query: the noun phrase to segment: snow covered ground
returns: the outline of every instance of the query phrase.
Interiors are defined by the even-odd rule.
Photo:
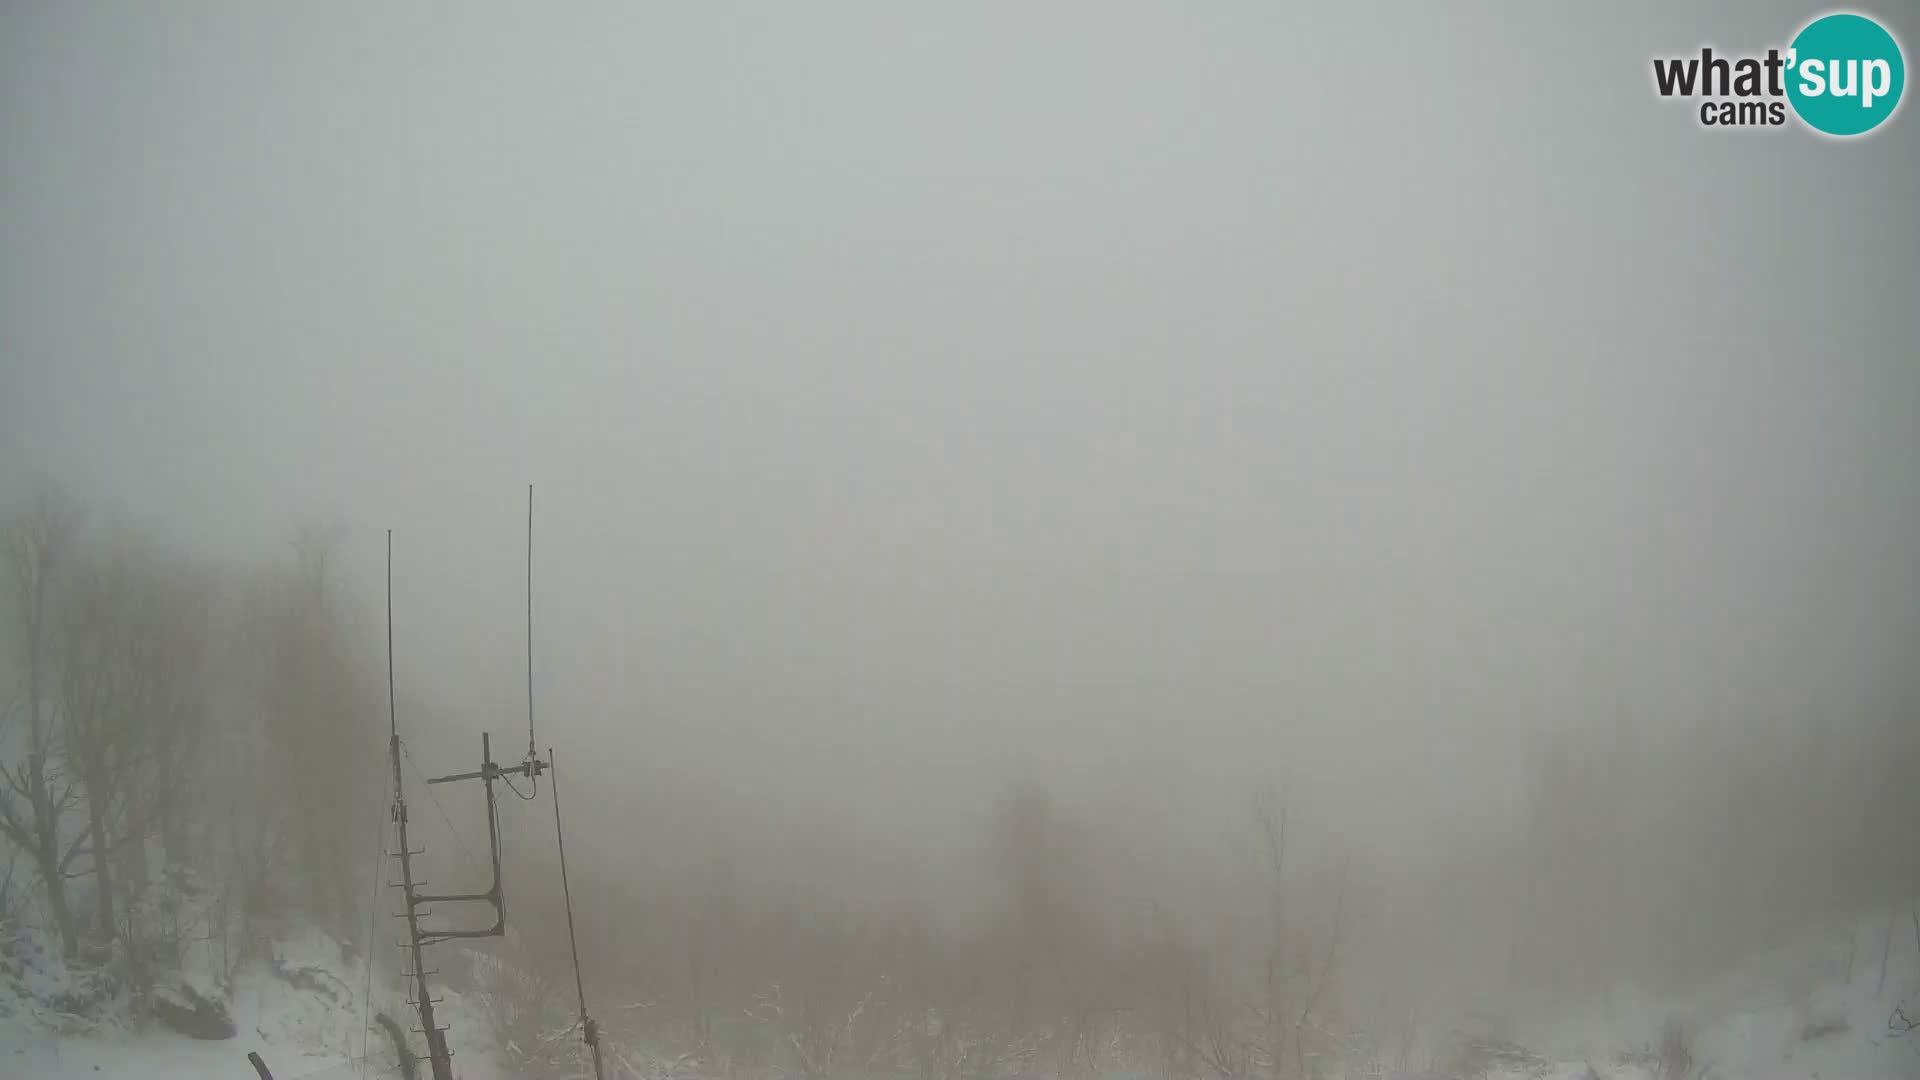
[[[404,994],[377,970],[368,1010],[366,966],[321,932],[307,928],[275,943],[272,959],[236,972],[225,999],[237,1033],[228,1040],[195,1040],[151,1024],[143,1030],[108,1022],[83,1025],[55,1014],[46,1003],[59,974],[28,969],[36,992],[0,1000],[0,1078],[26,1080],[102,1080],[121,1077],[163,1080],[251,1080],[255,1074],[245,1055],[258,1051],[278,1080],[327,1080],[395,1076],[390,1045],[381,1031],[368,1029],[369,1012],[404,1005]],[[451,1023],[457,1036],[455,1070],[462,1080],[502,1080],[489,1051],[490,1033],[475,1004],[450,991],[442,1005],[442,1023]],[[414,1026],[403,1011],[400,1022]]]
[[[1675,1020],[1687,1030],[1694,1069],[1687,1075],[1723,1080],[1920,1080],[1920,1030],[1906,1035],[1888,1026],[1895,1008],[1905,1004],[1905,1016],[1920,1017],[1920,931],[1908,906],[1865,916],[1850,927],[1837,927],[1754,957],[1683,1001],[1656,1001],[1624,991],[1580,1017],[1522,1025],[1516,1034],[1530,1048],[1561,1063],[1553,1077],[1585,1077],[1589,1061],[1600,1080],[1665,1080],[1643,1063],[1621,1063],[1621,1051],[1636,1047],[1657,1048],[1664,1025]]]
[[[1907,1016],[1920,1016],[1920,946],[1907,908],[1863,918],[1848,937],[1844,928],[1757,957],[1685,1002],[1648,1002],[1623,993],[1576,1018],[1517,1025],[1512,1037],[1536,1059],[1491,1068],[1487,1080],[1667,1080],[1652,1057],[1634,1058],[1633,1048],[1658,1049],[1663,1026],[1677,1020],[1688,1032],[1693,1063],[1686,1080],[1920,1080],[1920,1032],[1902,1035],[1887,1026],[1895,1008],[1905,1003]],[[0,984],[0,1079],[66,1080],[138,1077],[174,1080],[253,1077],[246,1053],[259,1051],[279,1080],[325,1080],[394,1075],[386,1037],[367,1028],[368,1012],[405,1006],[401,988],[376,976],[371,1011],[365,998],[366,967],[323,934],[309,929],[291,934],[274,946],[272,959],[236,973],[226,997],[237,1037],[219,1041],[196,1041],[153,1026],[140,1031],[112,1022],[80,1026],[55,1014],[45,1004],[58,979],[29,965],[28,978]],[[479,999],[447,991],[442,1020],[454,1028],[455,1072],[464,1080],[502,1080],[510,1074],[490,1051],[490,1030]],[[1893,932],[1883,977],[1880,962],[1891,924]]]

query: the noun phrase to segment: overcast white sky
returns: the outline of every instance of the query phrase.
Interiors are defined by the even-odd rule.
[[[1553,723],[1893,701],[1920,667],[1920,117],[1851,144],[1790,131],[1711,133],[1649,86],[1652,55],[1779,45],[1813,12],[1791,5],[1501,5],[1470,18],[1439,5],[830,4],[192,5],[9,4],[0,16],[0,492],[49,475],[95,506],[217,550],[265,552],[302,516],[334,521],[373,601],[385,528],[395,529],[402,691],[509,726],[520,698],[522,485],[537,483],[542,698],[554,739],[685,776],[791,774],[918,790],[938,765],[991,770],[1022,754],[1077,770],[1191,758],[1209,774],[1307,760],[1321,773],[1456,789],[1483,753],[1473,738]],[[1910,7],[1881,5],[1911,52],[1920,35]]]

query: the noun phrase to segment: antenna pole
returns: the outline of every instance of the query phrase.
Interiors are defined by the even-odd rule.
[[[388,529],[386,537],[385,602],[387,669],[389,688],[389,704],[390,734],[397,741],[397,711],[395,705],[392,606],[392,530]],[[396,783],[396,798],[400,789]]]
[[[398,735],[393,670],[392,602],[392,537],[390,529],[387,536],[386,610],[390,727],[390,754],[394,791],[391,815],[397,826],[399,849],[396,854],[401,866],[406,920],[409,933],[408,947],[412,964],[411,976],[415,982],[416,1002],[427,1044],[433,1080],[454,1080],[443,1030],[436,1025],[423,957],[423,944],[419,921],[417,891],[411,867],[412,852],[408,837],[408,820],[401,763],[401,742]]]
[[[529,743],[527,757],[517,765],[501,766],[491,756],[490,734],[482,733],[482,763],[479,770],[425,778],[428,785],[479,779],[484,785],[492,878],[490,886],[482,892],[412,894],[410,903],[415,906],[439,903],[487,903],[493,910],[494,922],[486,927],[434,929],[427,932],[423,944],[430,945],[456,939],[473,939],[503,936],[505,932],[505,913],[500,832],[494,782],[503,781],[521,798],[531,800],[533,794],[521,794],[508,777],[515,774],[526,776],[537,790],[537,777],[548,767],[536,754],[533,732],[534,704],[532,674],[532,488],[528,487],[527,551],[527,698]]]
[[[587,1012],[579,961],[574,918],[571,900],[557,787],[557,772],[553,764],[553,749],[549,748],[548,769],[554,774],[549,784],[554,804],[556,836],[571,952],[584,1041],[591,1051],[596,1080],[604,1080],[604,1074],[597,1025]]]
[[[533,557],[532,547],[533,535],[533,484],[528,484],[526,563],[526,635],[528,740],[527,757],[530,761],[537,757],[534,734],[533,633],[532,612],[533,598],[532,579]]]

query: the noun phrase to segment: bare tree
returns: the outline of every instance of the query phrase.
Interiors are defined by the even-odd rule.
[[[128,695],[135,692],[117,663],[127,629],[120,620],[122,597],[113,595],[116,583],[107,579],[105,568],[94,566],[73,574],[60,627],[63,658],[61,686],[65,720],[61,734],[65,758],[76,775],[82,796],[88,868],[95,878],[94,899],[99,937],[108,941],[115,936],[114,904],[115,890],[111,869],[114,842],[110,822],[122,792],[131,746],[122,725]]]
[[[1254,810],[1269,876],[1267,913],[1269,937],[1265,951],[1262,975],[1262,997],[1259,1012],[1265,1035],[1265,1049],[1271,1074],[1278,1078],[1285,1057],[1287,989],[1298,972],[1297,950],[1292,947],[1295,939],[1288,926],[1285,899],[1285,868],[1288,802],[1286,792],[1267,783],[1256,791]]]
[[[1339,951],[1349,928],[1348,911],[1348,885],[1351,859],[1343,856],[1336,881],[1330,930],[1324,956],[1317,969],[1309,973],[1306,997],[1295,1020],[1292,1036],[1296,1060],[1300,1076],[1309,1076],[1307,1037],[1310,1023],[1314,1018],[1339,959]],[[1324,1031],[1315,1028],[1315,1033],[1325,1035]]]
[[[357,923],[354,879],[369,808],[378,805],[377,728],[363,658],[350,646],[343,593],[335,574],[331,535],[319,528],[304,527],[295,533],[293,560],[267,569],[253,582],[242,628],[259,728],[251,742],[254,760],[242,766],[256,778],[255,798],[270,826],[254,830],[249,854],[258,901],[265,902],[270,880],[295,891],[281,898],[309,911],[335,932],[347,937]]]
[[[67,958],[76,955],[79,937],[64,888],[68,868],[77,856],[80,840],[69,842],[62,836],[61,821],[76,799],[75,785],[61,774],[56,757],[59,725],[57,708],[51,697],[54,686],[54,660],[49,620],[61,564],[69,552],[76,529],[76,513],[65,500],[44,488],[31,504],[16,514],[10,530],[8,553],[11,566],[25,685],[23,706],[17,709],[26,719],[26,752],[18,764],[1,768],[5,786],[0,792],[0,832],[31,856],[45,890],[46,900]]]
[[[190,781],[203,721],[205,629],[194,581],[153,545],[125,532],[78,555],[68,583],[60,622],[61,686],[65,717],[61,741],[65,759],[81,785],[90,871],[95,877],[96,918],[102,939],[121,938],[138,970],[133,907],[148,882],[148,844]],[[116,920],[116,903],[128,906]]]

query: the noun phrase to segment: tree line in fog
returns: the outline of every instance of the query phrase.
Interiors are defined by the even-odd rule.
[[[1245,761],[1245,787],[1229,793],[1140,788],[1109,802],[1070,796],[1046,774],[1011,777],[983,793],[978,837],[905,855],[944,868],[938,876],[840,875],[870,853],[837,851],[731,797],[722,777],[686,796],[708,802],[671,819],[619,815],[619,793],[569,790],[582,832],[604,837],[575,873],[591,983],[614,1038],[735,1072],[775,1070],[817,1078],[865,1071],[953,1078],[1127,1069],[1171,1077],[1304,1078],[1335,1056],[1407,1065],[1442,1032],[1540,1004],[1588,1001],[1625,985],[1679,993],[1778,941],[1919,896],[1920,718],[1911,699],[1874,692],[1813,715],[1673,717],[1650,710],[1601,724],[1545,725],[1518,761],[1469,780],[1506,789],[1514,812],[1467,837],[1427,835],[1420,806],[1402,808],[1391,844],[1347,821],[1355,809],[1396,793],[1312,785],[1312,760]],[[296,529],[283,549],[254,563],[218,563],[108,520],[49,490],[12,506],[8,517],[4,731],[0,729],[0,919],[42,929],[70,962],[99,972],[103,987],[139,987],[196,943],[218,938],[230,969],[296,914],[365,951],[385,815],[384,702],[377,620],[343,574],[326,530]],[[558,901],[539,849],[524,844],[508,869],[512,938],[478,949],[465,983],[494,997],[504,1043],[529,1046],[571,1014],[552,988],[570,983]],[[213,896],[219,927],[184,922],[178,897],[189,889]],[[726,841],[676,832],[702,816],[730,823]]]

